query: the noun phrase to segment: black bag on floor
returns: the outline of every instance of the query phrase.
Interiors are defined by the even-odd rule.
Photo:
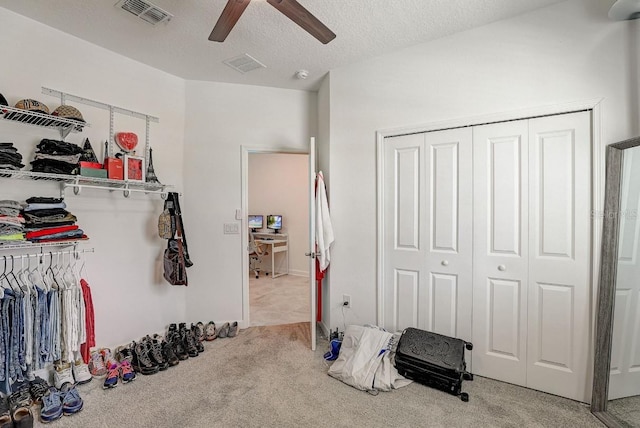
[[[406,328],[399,339],[395,360],[395,365],[399,373],[405,377],[460,397],[464,401],[469,401],[468,393],[461,392],[462,380],[473,380],[473,375],[466,371],[465,354],[465,349],[472,350],[472,344],[463,340],[442,335],[414,328]]]

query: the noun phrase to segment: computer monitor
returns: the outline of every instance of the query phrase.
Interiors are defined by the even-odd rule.
[[[263,227],[263,216],[261,215],[248,215],[248,226],[254,233],[258,229],[262,229]]]
[[[279,230],[282,229],[282,215],[267,215],[267,229],[270,229],[274,231],[274,233],[278,233]]]

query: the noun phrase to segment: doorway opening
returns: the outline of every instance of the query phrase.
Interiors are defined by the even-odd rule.
[[[308,259],[304,255],[307,242],[308,219],[309,215],[307,204],[308,196],[306,181],[308,174],[308,154],[288,153],[248,153],[248,198],[247,215],[255,220],[248,225],[250,237],[254,238],[252,247],[250,238],[249,283],[250,326],[289,324],[308,321],[309,295]]]
[[[243,317],[244,327],[308,322],[315,317],[311,272],[309,259],[305,254],[309,249],[309,222],[310,216],[309,201],[313,196],[309,189],[308,178],[311,174],[311,158],[308,151],[284,149],[253,149],[242,147],[242,214],[243,224],[241,233],[243,242]],[[263,254],[258,258],[254,253],[255,244],[260,244]],[[311,348],[315,348],[315,335],[311,334]],[[249,216],[252,216],[253,223],[249,226]]]

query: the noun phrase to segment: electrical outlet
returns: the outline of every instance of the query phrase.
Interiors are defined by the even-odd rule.
[[[224,226],[224,234],[239,234],[239,225],[236,223],[225,223]]]
[[[351,296],[347,294],[343,294],[343,307],[347,308],[351,308]]]

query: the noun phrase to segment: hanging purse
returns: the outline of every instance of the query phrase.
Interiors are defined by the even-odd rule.
[[[164,252],[163,262],[164,268],[164,273],[163,275],[166,281],[173,285],[182,285],[187,286],[188,282],[186,268],[183,243],[182,241],[180,225],[178,223],[177,237],[168,239],[168,245]]]
[[[158,221],[158,234],[160,238],[165,239],[170,239],[174,237],[176,229],[175,215],[173,215],[170,208],[173,208],[173,202],[168,198],[164,203],[164,207],[163,211],[160,215]]]

